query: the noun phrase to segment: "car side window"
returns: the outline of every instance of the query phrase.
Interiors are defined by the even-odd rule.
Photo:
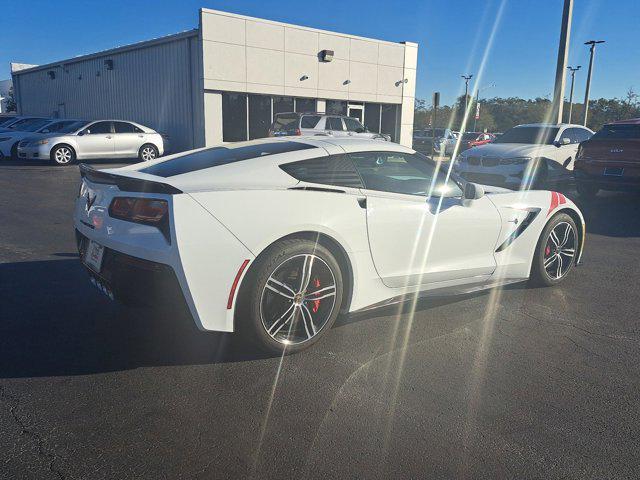
[[[104,134],[111,133],[111,122],[102,121],[104,122],[97,122],[89,126],[85,130],[87,134]]]
[[[591,138],[592,134],[589,130],[581,128],[577,128],[577,136],[578,142],[582,142],[587,140]]]
[[[344,155],[333,155],[331,156],[304,160],[285,164],[280,166],[281,169],[293,177],[301,181],[312,183],[357,188],[362,188],[362,182],[351,161]]]
[[[364,131],[364,127],[358,120],[351,118],[345,117],[344,120],[347,130],[347,131],[354,132],[362,132]]]
[[[572,144],[576,144],[588,139],[584,137],[584,132],[588,133],[588,131],[583,129],[577,128],[568,128],[561,134],[561,138],[569,138],[571,143]]]
[[[436,165],[422,155],[396,152],[359,152],[348,154],[363,182],[366,189],[395,193],[426,196],[431,194],[449,197],[462,196],[462,191],[455,181],[446,178],[446,171],[436,171]]]
[[[344,130],[341,118],[337,117],[327,117],[325,124],[325,130],[342,131]]]
[[[113,122],[114,126],[114,129],[115,133],[140,133],[143,131],[131,123],[125,122]]]

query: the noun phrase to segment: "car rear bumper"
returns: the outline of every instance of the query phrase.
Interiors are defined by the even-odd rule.
[[[92,283],[103,293],[113,300],[117,300],[126,304],[151,305],[163,305],[181,303],[185,300],[176,275],[172,267],[168,265],[139,258],[105,247],[102,265],[99,273],[85,265]],[[76,229],[76,239],[78,252],[82,260],[89,239]]]

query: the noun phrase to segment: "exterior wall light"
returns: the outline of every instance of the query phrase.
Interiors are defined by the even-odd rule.
[[[334,51],[332,50],[322,50],[320,53],[320,60],[323,62],[331,62],[333,59],[334,55]]]
[[[405,79],[397,81],[396,83],[395,81],[395,86],[397,87],[403,84],[404,84],[408,83],[408,79],[405,78]]]
[[[47,74],[50,78],[51,80],[55,79],[56,75],[55,76],[55,71],[51,70],[47,72]]]
[[[104,61],[104,64],[107,70],[113,70],[114,65],[112,59],[108,59]]]
[[[351,83],[351,80],[348,79],[344,81],[343,84],[343,85],[347,85]]]
[[[300,79],[300,81],[303,81],[308,79],[309,77],[307,75],[303,75]]]

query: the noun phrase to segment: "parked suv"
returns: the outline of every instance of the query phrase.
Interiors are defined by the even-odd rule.
[[[390,141],[390,135],[371,132],[355,118],[346,116],[321,113],[277,113],[269,131],[269,136],[292,136],[309,135],[332,136],[352,136],[360,138],[369,138]]]
[[[574,168],[577,191],[581,197],[590,198],[595,197],[599,190],[625,190],[640,191],[640,118],[605,124],[600,130],[588,140],[580,144]]]
[[[165,154],[168,150],[168,137],[159,133],[152,129],[130,121],[110,120],[101,120],[89,122],[81,122],[75,126],[74,130],[67,133],[53,133],[26,138],[18,144],[18,157],[26,159],[50,159],[55,165],[68,165],[76,160],[110,158],[138,158],[143,161],[152,160]]]
[[[546,124],[541,123],[520,125],[512,128],[496,138],[492,143],[474,147],[461,153],[456,159],[453,170],[468,181],[516,189],[527,188],[537,188],[561,184],[572,180],[574,162],[580,142],[587,140],[593,135],[592,131],[580,125],[566,124]]]

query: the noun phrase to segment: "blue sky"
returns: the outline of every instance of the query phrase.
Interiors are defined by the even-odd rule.
[[[197,27],[197,8],[205,7],[318,28],[395,41],[411,41],[419,43],[417,97],[430,99],[433,90],[442,91],[442,103],[451,103],[464,89],[461,73],[482,73],[480,88],[495,82],[495,86],[484,90],[482,96],[544,97],[552,93],[563,0],[410,0],[394,2],[388,0],[344,1],[239,0],[235,1],[187,0],[139,1],[110,0],[99,2],[66,0],[3,0],[0,34],[0,79],[9,77],[9,61],[41,64]],[[640,41],[637,36],[640,23],[640,0],[575,0],[569,65],[583,65],[576,77],[577,98],[583,98],[589,49],[582,42],[592,38],[605,38],[608,42],[598,49],[591,97],[624,97],[630,86],[640,93]]]

